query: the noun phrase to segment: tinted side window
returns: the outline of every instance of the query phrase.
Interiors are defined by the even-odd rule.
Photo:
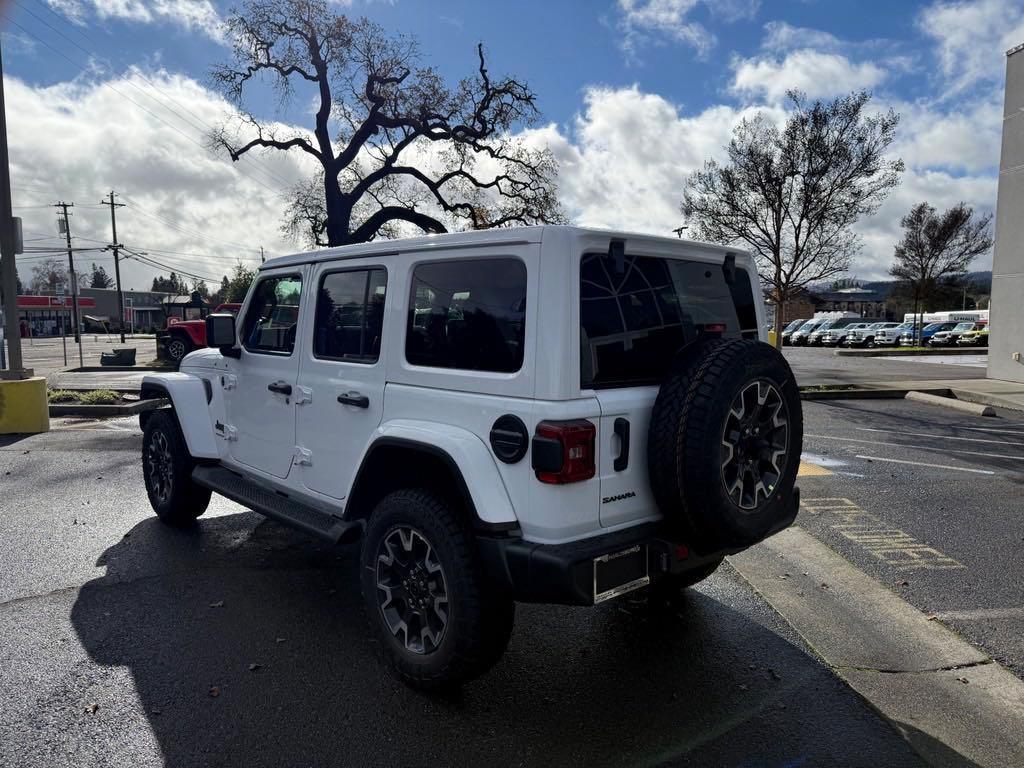
[[[737,267],[733,284],[727,284],[721,266],[682,260],[627,255],[621,270],[607,254],[586,254],[581,261],[581,387],[606,387],[658,382],[666,374],[677,351],[703,334],[715,334],[733,338],[757,336],[755,304],[747,271]]]
[[[290,354],[294,348],[298,321],[301,290],[301,278],[298,274],[263,278],[257,285],[244,319],[242,337],[245,348],[252,352],[265,353]]]
[[[418,265],[414,268],[410,295],[405,357],[412,365],[498,372],[516,372],[522,367],[524,351],[527,274],[525,265],[516,258],[451,261]]]
[[[375,362],[379,359],[386,293],[387,275],[385,269],[376,268],[335,272],[324,275],[320,282],[314,327],[314,354],[318,357],[369,363]]]

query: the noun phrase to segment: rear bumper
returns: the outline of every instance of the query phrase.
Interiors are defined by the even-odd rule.
[[[595,592],[594,558],[624,551],[638,545],[646,548],[648,555],[648,573],[651,584],[666,576],[700,568],[721,558],[745,550],[747,546],[725,549],[709,553],[695,553],[685,543],[667,535],[663,525],[647,524],[586,539],[557,545],[539,544],[512,537],[504,538],[479,536],[477,540],[483,562],[492,580],[500,587],[509,591],[516,601],[571,605],[593,605]],[[790,526],[795,519],[799,506],[799,489],[796,487],[784,515],[764,538],[768,537]]]

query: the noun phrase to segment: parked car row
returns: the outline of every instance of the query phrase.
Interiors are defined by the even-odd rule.
[[[921,345],[933,347],[954,346],[986,347],[988,342],[988,323],[978,321],[950,321],[930,323],[922,327],[911,322],[893,322],[859,318],[858,317],[797,319],[788,324],[782,332],[782,345],[807,346],[839,346],[872,348],[878,346],[909,346]]]

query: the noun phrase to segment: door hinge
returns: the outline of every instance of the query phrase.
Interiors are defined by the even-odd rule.
[[[224,390],[229,390],[234,389],[237,385],[237,379],[236,375],[232,374],[226,374],[221,376],[221,385]]]
[[[297,465],[303,465],[308,466],[312,465],[312,452],[308,449],[304,448],[300,446],[296,446],[294,452],[294,463]]]
[[[299,405],[312,402],[312,389],[308,387],[298,386],[295,391],[294,400],[295,404]]]
[[[215,429],[219,436],[228,441],[232,441],[237,440],[237,430],[235,426],[222,424],[220,421],[215,421]]]

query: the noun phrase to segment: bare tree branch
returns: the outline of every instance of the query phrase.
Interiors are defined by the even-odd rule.
[[[295,87],[305,87],[318,105],[310,138],[300,135],[276,136],[272,127],[247,114],[235,125],[225,125],[211,134],[210,143],[236,160],[254,149],[301,150],[317,159],[321,171],[296,189],[283,230],[314,245],[339,245],[391,234],[406,225],[431,233],[461,227],[475,228],[565,221],[556,194],[557,165],[550,151],[532,148],[511,134],[537,118],[536,97],[526,84],[512,78],[495,78],[487,68],[483,45],[478,46],[476,73],[450,88],[433,69],[421,65],[417,41],[405,36],[391,36],[374,23],[337,14],[326,0],[247,0],[226,22],[232,49],[231,61],[212,70],[211,82],[231,101],[240,106],[251,84],[270,81],[283,103],[296,97]]]

